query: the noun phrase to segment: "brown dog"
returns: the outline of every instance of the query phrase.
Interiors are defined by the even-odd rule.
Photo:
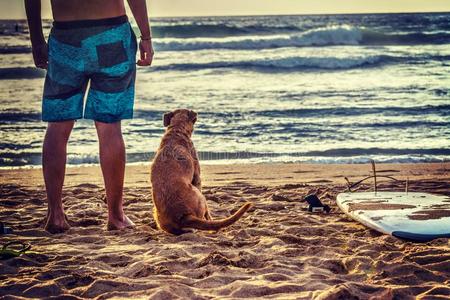
[[[208,210],[206,200],[201,191],[200,166],[194,146],[191,140],[194,124],[197,119],[197,115],[193,110],[179,109],[164,115],[164,124],[167,128],[152,164],[151,175],[151,181],[153,190],[154,216],[159,228],[173,234],[182,234],[190,231],[186,229],[193,229],[217,231],[234,223],[251,207],[251,203],[245,203],[234,215],[222,220],[212,220]]]

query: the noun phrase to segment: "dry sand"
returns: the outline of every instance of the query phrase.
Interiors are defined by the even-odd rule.
[[[0,170],[0,220],[15,229],[15,234],[0,236],[1,244],[13,239],[30,242],[37,253],[0,261],[0,298],[10,299],[25,297],[107,298],[196,299],[229,298],[326,299],[445,299],[450,298],[450,245],[448,239],[440,239],[424,244],[407,242],[372,231],[349,219],[339,211],[334,202],[336,194],[345,189],[343,175],[347,175],[353,182],[369,173],[370,165],[304,165],[294,164],[266,165],[240,165],[202,166],[204,190],[214,218],[226,217],[247,200],[253,202],[255,207],[237,223],[218,233],[198,232],[177,236],[168,235],[156,229],[152,216],[151,189],[149,183],[149,166],[133,166],[127,168],[125,199],[125,211],[138,227],[118,232],[105,231],[106,211],[101,174],[98,167],[68,168],[64,196],[64,205],[72,227],[66,234],[50,235],[42,229],[46,206],[41,170]],[[450,163],[436,164],[395,164],[377,166],[382,173],[410,179],[410,190],[450,195]],[[308,213],[303,198],[313,191],[334,209],[330,215]],[[403,190],[403,184],[382,182],[379,189]],[[372,189],[369,183],[360,187],[360,191]]]

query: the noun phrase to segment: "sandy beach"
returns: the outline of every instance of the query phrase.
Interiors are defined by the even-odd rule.
[[[11,299],[56,297],[68,299],[89,298],[180,299],[222,299],[263,297],[273,299],[447,299],[450,295],[450,244],[448,239],[439,239],[422,244],[403,241],[368,229],[346,217],[335,205],[335,196],[345,189],[344,175],[354,182],[370,173],[370,165],[271,164],[245,165],[203,165],[202,172],[204,191],[214,218],[221,218],[229,215],[245,202],[250,201],[255,205],[240,221],[219,233],[197,232],[173,236],[157,230],[152,215],[150,169],[148,165],[127,167],[124,200],[126,213],[136,224],[136,228],[119,231],[106,231],[106,207],[101,172],[98,166],[68,168],[63,201],[72,228],[66,234],[50,235],[42,229],[46,210],[45,192],[40,169],[0,170],[0,220],[14,229],[14,235],[0,235],[1,245],[14,239],[30,243],[34,252],[17,258],[0,261],[0,298]],[[391,175],[401,179],[409,178],[410,190],[450,195],[450,163],[427,164],[379,164],[376,169],[384,175]],[[311,193],[315,193],[332,208],[331,214],[311,214],[302,198]],[[404,190],[403,183],[381,181],[379,190]],[[358,190],[372,190],[372,183],[361,185]]]

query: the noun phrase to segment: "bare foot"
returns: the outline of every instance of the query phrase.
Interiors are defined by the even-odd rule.
[[[135,225],[128,217],[124,215],[122,220],[114,219],[109,219],[108,222],[107,229],[110,230],[121,230],[127,228],[133,228]]]
[[[62,218],[52,217],[48,216],[46,222],[44,229],[48,232],[53,234],[62,233],[70,229],[70,226],[65,215],[64,214]]]

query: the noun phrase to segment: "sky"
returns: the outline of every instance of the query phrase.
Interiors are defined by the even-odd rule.
[[[371,13],[394,12],[450,12],[450,0],[378,0],[374,1],[364,0],[257,0],[147,0],[149,8],[150,17],[178,16],[202,16],[225,15],[262,15],[285,14],[323,14],[346,13]],[[0,0],[0,19],[17,19],[25,17],[23,10],[23,0]],[[50,0],[42,0],[43,6],[43,18],[51,18]]]

